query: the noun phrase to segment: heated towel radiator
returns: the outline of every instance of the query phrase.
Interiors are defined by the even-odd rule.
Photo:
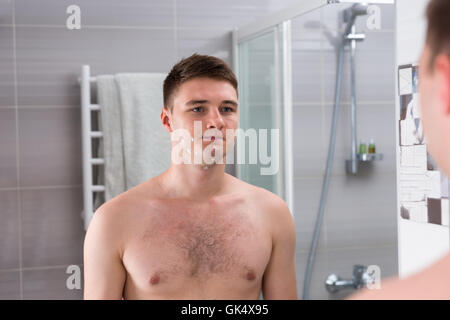
[[[93,176],[93,165],[104,165],[104,159],[100,158],[93,158],[92,151],[92,138],[102,139],[103,135],[102,131],[93,131],[91,125],[91,111],[101,112],[99,104],[91,104],[91,83],[96,82],[96,78],[90,75],[90,65],[82,65],[81,76],[79,79],[81,92],[81,97],[82,147],[82,160],[83,182],[83,210],[81,214],[84,222],[84,227],[86,231],[90,221],[94,213],[94,201],[93,192],[104,192],[106,186],[102,185],[94,185]]]

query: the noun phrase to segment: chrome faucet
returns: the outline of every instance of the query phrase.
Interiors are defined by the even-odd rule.
[[[341,290],[346,289],[359,289],[363,287],[367,284],[372,282],[372,278],[367,271],[367,267],[362,265],[353,265],[353,276],[351,280],[345,280],[341,279],[338,275],[334,274],[329,275],[325,282],[325,286],[328,292],[335,293]]]

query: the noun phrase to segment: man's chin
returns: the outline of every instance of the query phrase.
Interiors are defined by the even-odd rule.
[[[223,158],[221,162],[220,159],[212,159],[209,161],[208,162],[204,161],[200,164],[197,164],[203,167],[207,166],[210,167],[220,165],[224,165],[226,164],[225,160],[227,159]]]
[[[211,167],[220,165],[225,164],[222,160],[222,163],[221,163],[218,161],[213,161],[211,162],[204,162],[199,166],[206,167],[204,166]]]

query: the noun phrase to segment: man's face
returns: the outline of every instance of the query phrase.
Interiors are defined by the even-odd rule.
[[[210,145],[209,150],[213,150],[209,154],[215,155],[214,147],[221,145],[224,157],[227,150],[233,147],[235,140],[235,131],[238,126],[238,100],[236,91],[232,85],[227,81],[217,80],[209,78],[195,78],[182,84],[178,89],[173,98],[173,107],[171,111],[163,110],[167,115],[171,123],[170,129],[171,133],[175,130],[182,129],[187,131],[194,140],[190,145],[193,154],[196,149],[194,145],[201,146],[201,152]],[[201,134],[195,136],[194,127],[195,121],[201,130]],[[227,141],[227,129],[229,134],[233,132],[233,137]]]
[[[450,103],[448,93],[449,88],[445,88],[449,85],[448,78],[446,80],[440,67],[436,67],[442,59],[442,55],[437,57],[433,64],[430,63],[431,56],[431,52],[428,46],[424,46],[419,63],[419,84],[420,102],[421,118],[423,125],[428,150],[440,167],[448,173],[450,172],[450,154],[447,149],[450,145],[450,137],[445,136],[450,133],[448,107]]]

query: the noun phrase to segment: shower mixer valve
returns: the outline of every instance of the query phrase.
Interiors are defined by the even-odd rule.
[[[326,290],[331,293],[335,293],[344,289],[360,289],[369,284],[374,283],[372,275],[368,272],[367,267],[362,265],[353,265],[353,276],[351,280],[347,280],[341,279],[338,275],[334,274],[330,274],[326,280],[325,283]]]

